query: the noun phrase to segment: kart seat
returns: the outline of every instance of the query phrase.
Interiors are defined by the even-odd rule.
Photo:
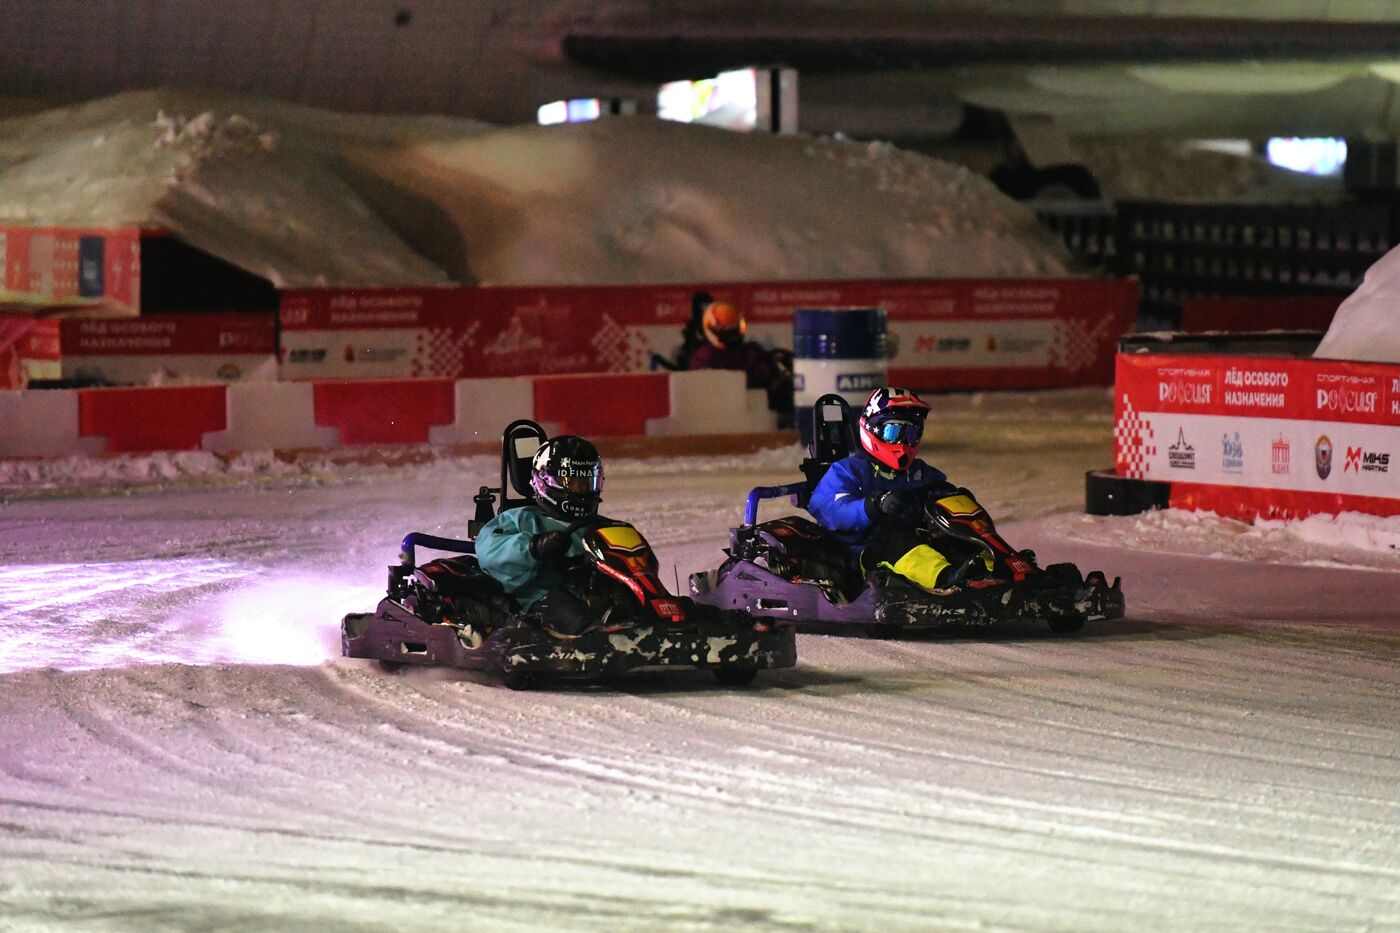
[[[831,393],[820,397],[812,409],[812,438],[808,448],[809,456],[802,461],[801,468],[804,479],[802,487],[795,495],[795,505],[806,508],[816,487],[832,464],[850,455],[854,448],[853,415],[847,402],[842,396]]]
[[[851,565],[848,552],[840,543],[812,520],[796,516],[767,521],[756,527],[749,548],[753,558],[760,558],[770,571],[790,580],[815,583],[847,598],[853,598],[864,588],[864,579],[857,569]]]
[[[501,583],[481,570],[474,556],[463,555],[433,560],[416,568],[413,575],[424,588],[448,599],[464,597],[479,599],[503,598],[507,595]]]

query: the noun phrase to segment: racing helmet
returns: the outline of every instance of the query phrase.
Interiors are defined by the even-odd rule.
[[[591,442],[575,435],[562,435],[545,442],[536,452],[532,460],[530,484],[537,505],[549,516],[567,521],[590,517],[597,513],[603,486],[604,474],[599,452]]]
[[[878,462],[894,470],[903,470],[909,467],[917,455],[925,420],[930,407],[911,390],[884,386],[872,392],[859,418],[859,441],[864,452]]]
[[[707,306],[702,317],[702,329],[708,342],[718,348],[738,346],[742,342],[747,330],[746,320],[733,304],[725,301],[714,301]]]

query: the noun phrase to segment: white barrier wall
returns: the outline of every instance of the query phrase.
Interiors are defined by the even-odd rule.
[[[497,441],[505,424],[522,417],[540,421],[551,434],[566,431],[592,437],[761,433],[775,430],[777,420],[766,408],[764,392],[746,390],[742,371],[546,376],[474,380],[445,379],[319,382],[0,392],[0,457],[51,457],[119,451],[200,450],[222,453],[250,450],[324,449],[377,444],[466,444]]]

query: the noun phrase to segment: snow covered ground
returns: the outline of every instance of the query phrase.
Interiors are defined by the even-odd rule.
[[[612,688],[516,694],[475,675],[427,670],[391,675],[335,656],[338,615],[373,605],[400,534],[410,528],[453,533],[463,528],[476,482],[494,472],[487,458],[235,478],[214,471],[123,494],[57,491],[0,505],[0,929],[755,929],[1344,930],[1400,928],[1400,646],[1395,637],[1400,561],[1378,524],[1372,550],[1348,550],[1340,534],[1243,526],[1180,515],[1083,520],[1082,472],[1110,460],[1108,392],[940,398],[930,457],[980,492],[1012,541],[1124,577],[1131,618],[1060,638],[1030,624],[987,637],[884,641],[801,636],[799,666],[735,692],[691,673],[635,679]],[[678,575],[712,564],[749,486],[791,478],[797,451],[782,449],[746,456],[609,462],[606,511],[637,522]]]

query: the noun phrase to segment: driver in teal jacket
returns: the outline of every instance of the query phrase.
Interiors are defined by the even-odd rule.
[[[537,608],[550,627],[573,635],[587,627],[589,613],[578,594],[583,582],[565,571],[567,559],[582,555],[583,528],[567,533],[569,523],[597,515],[605,475],[596,446],[579,436],[562,435],[544,443],[532,458],[531,476],[534,503],[502,511],[482,528],[474,543],[480,568],[498,581],[523,609]]]

